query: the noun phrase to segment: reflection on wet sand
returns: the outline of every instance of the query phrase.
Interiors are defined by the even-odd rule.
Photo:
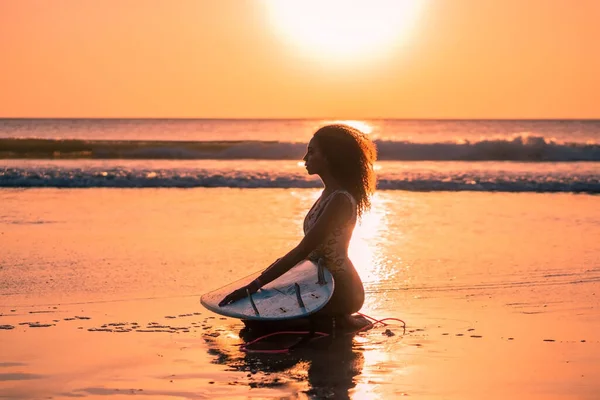
[[[240,343],[240,335],[246,342],[253,339],[242,331],[237,338],[234,332],[222,332],[217,336],[207,333],[204,337],[208,347],[208,353],[215,358],[214,363],[226,365],[232,371],[246,372],[250,381],[233,383],[246,384],[251,388],[287,386],[295,388],[312,397],[323,398],[350,399],[349,391],[356,386],[356,377],[360,375],[363,369],[365,357],[362,351],[356,349],[353,335],[343,335],[335,338],[325,337],[306,342],[305,344],[285,354],[269,354],[239,351],[237,347]],[[303,339],[297,335],[284,335],[262,343],[263,348],[285,348]]]

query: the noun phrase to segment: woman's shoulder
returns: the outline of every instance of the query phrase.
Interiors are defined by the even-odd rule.
[[[335,203],[337,207],[348,207],[348,209],[351,209],[351,216],[354,217],[357,215],[357,202],[355,198],[346,190],[341,189],[333,192],[331,196],[331,203]]]
[[[336,190],[332,195],[332,197],[337,195],[346,197],[352,204],[354,206],[356,206],[357,203],[355,198],[347,191],[342,189],[338,190]]]

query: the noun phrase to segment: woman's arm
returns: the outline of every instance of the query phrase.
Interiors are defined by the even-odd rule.
[[[247,286],[239,289],[227,296],[221,301],[220,306],[234,302],[246,296],[246,289],[252,293],[257,291],[259,288],[276,279],[282,275],[307,257],[335,228],[352,218],[353,212],[353,206],[347,196],[337,192],[328,202],[324,210],[317,220],[315,224],[306,234],[300,243],[285,255],[274,263],[264,271],[261,274],[257,279]]]

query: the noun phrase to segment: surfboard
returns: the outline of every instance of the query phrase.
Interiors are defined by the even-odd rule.
[[[304,260],[276,279],[249,296],[230,304],[221,307],[217,304],[228,294],[250,283],[261,274],[258,272],[203,295],[200,300],[202,305],[209,310],[221,315],[246,320],[279,321],[305,317],[316,312],[325,306],[333,294],[334,286],[333,277],[326,268],[308,260]]]

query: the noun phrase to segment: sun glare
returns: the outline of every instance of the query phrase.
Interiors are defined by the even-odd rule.
[[[263,0],[267,7],[270,19],[278,32],[285,36],[288,41],[295,44],[309,55],[342,60],[367,58],[385,53],[407,40],[410,32],[416,21],[425,0]]]

